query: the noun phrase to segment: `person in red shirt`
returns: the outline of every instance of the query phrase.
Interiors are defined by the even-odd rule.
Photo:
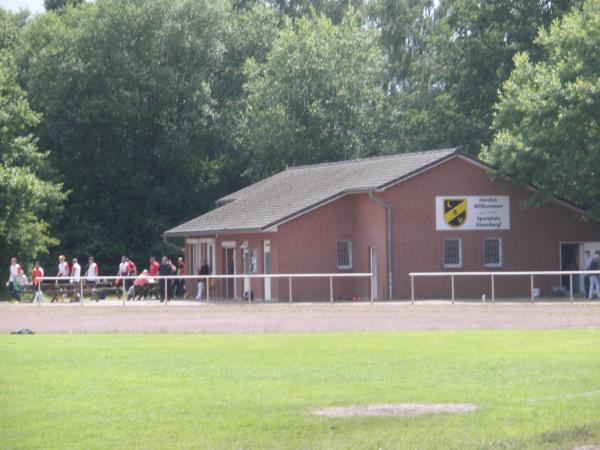
[[[160,265],[159,263],[154,256],[151,256],[149,260],[150,262],[149,270],[149,274],[151,277],[158,276],[158,272]]]
[[[35,289],[35,294],[34,298],[33,303],[37,303],[43,300],[43,295],[41,289],[41,283],[44,276],[44,272],[42,267],[40,265],[40,261],[36,259],[34,269],[32,273],[32,279],[33,285]]]

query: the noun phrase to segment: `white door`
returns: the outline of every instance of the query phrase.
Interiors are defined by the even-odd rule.
[[[245,275],[250,273],[250,252],[248,248],[243,248],[243,274]],[[250,292],[250,277],[243,277],[243,296]]]
[[[263,261],[264,265],[264,274],[271,274],[270,265],[270,241],[265,239],[264,244],[264,257]],[[264,300],[266,301],[271,300],[271,281],[270,277],[264,277]]]
[[[377,251],[376,247],[370,247],[370,270],[372,274],[371,280],[371,284],[372,296],[374,300],[378,300],[378,285],[377,262]]]

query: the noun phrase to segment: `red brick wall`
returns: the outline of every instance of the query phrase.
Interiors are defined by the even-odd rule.
[[[521,205],[532,192],[502,180],[492,180],[486,169],[457,157],[374,195],[392,205],[393,277],[394,298],[410,298],[409,272],[560,270],[560,242],[600,241],[600,226],[596,223],[582,223],[574,210],[554,202],[535,209],[523,209]],[[378,249],[378,289],[380,298],[387,297],[386,217],[384,208],[364,194],[352,194],[341,198],[280,225],[276,233],[232,234],[216,236],[216,273],[221,273],[223,256],[222,241],[235,241],[237,274],[243,273],[241,242],[247,240],[250,248],[258,249],[259,274],[264,272],[263,243],[266,238],[271,240],[271,273],[341,273],[337,268],[337,239],[352,240],[353,269],[348,272],[366,272],[370,270],[369,254],[371,245]],[[435,214],[435,197],[444,195],[479,196],[499,195],[510,196],[510,230],[492,231],[436,231]],[[329,298],[329,281],[325,279],[294,279],[293,284],[294,300]],[[450,279],[419,279],[415,284],[417,298],[450,298]],[[370,282],[366,279],[339,279],[333,282],[335,298],[347,298],[357,295],[367,299],[370,292]],[[455,295],[460,298],[490,295],[490,280],[486,278],[456,278]],[[496,296],[529,296],[529,278],[500,278],[496,277]],[[462,239],[463,265],[461,269],[445,269],[443,265],[443,241],[446,237]],[[502,238],[502,268],[486,269],[483,263],[483,242],[484,238]],[[272,297],[288,301],[288,279],[272,279]],[[559,277],[545,277],[534,282],[546,295],[551,287],[560,285]],[[252,280],[252,287],[257,299],[264,296],[263,280]],[[237,280],[237,293],[241,297],[243,281]],[[186,255],[189,262],[189,249],[186,245]]]
[[[392,187],[380,195],[393,206],[393,248],[395,297],[406,298],[410,297],[410,285],[409,272],[460,271],[505,271],[560,270],[560,241],[570,241],[579,242],[600,240],[600,228],[597,223],[582,223],[574,211],[554,201],[535,209],[522,209],[523,202],[532,192],[499,179],[492,180],[486,170],[460,158],[454,158],[449,161]],[[436,231],[435,214],[435,197],[443,195],[508,195],[510,199],[510,230],[489,231]],[[443,264],[443,238],[462,238],[463,264],[462,269],[444,269]],[[450,279],[430,279],[416,282],[416,292],[419,297],[450,297]],[[483,239],[502,238],[503,268],[485,269],[483,262]],[[500,296],[529,296],[529,280],[525,278],[497,278],[496,294]],[[465,278],[456,280],[456,296],[480,296],[484,293],[490,296],[490,279]],[[540,287],[546,295],[553,286],[561,285],[558,277],[545,277],[535,282],[536,287]]]

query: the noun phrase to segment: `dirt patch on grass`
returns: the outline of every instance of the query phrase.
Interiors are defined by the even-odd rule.
[[[461,414],[474,411],[478,409],[476,405],[470,404],[451,404],[393,404],[371,405],[363,405],[343,407],[333,407],[321,409],[313,411],[313,415],[336,418],[353,417],[385,416],[402,417],[412,417],[431,414],[449,413],[456,414]]]

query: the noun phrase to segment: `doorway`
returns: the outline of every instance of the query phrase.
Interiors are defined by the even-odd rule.
[[[271,274],[270,261],[270,241],[265,239],[264,244],[264,257],[263,261],[264,265],[264,274]],[[271,278],[266,276],[264,278],[264,300],[267,301],[271,300]]]
[[[580,243],[560,243],[560,252],[561,264],[560,269],[564,271],[578,270],[582,270],[582,266],[580,260]],[[580,284],[580,277],[574,275],[573,280],[573,293],[579,293],[581,289]],[[561,286],[569,290],[571,289],[569,275],[561,275]]]
[[[223,249],[223,262],[222,273],[229,275],[235,275],[235,248],[225,247]],[[224,289],[223,293],[225,299],[232,299],[236,298],[235,278],[227,278],[224,280]]]
[[[378,300],[378,283],[377,260],[377,251],[376,247],[372,246],[370,248],[370,260],[371,282],[371,295],[374,300]]]

